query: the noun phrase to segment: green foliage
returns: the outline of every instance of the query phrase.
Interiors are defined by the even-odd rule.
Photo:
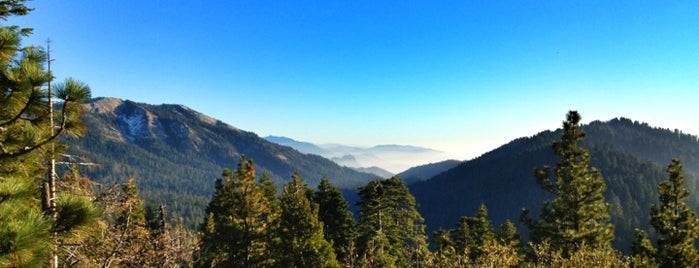
[[[361,200],[358,204],[359,208],[359,234],[357,242],[361,261],[365,266],[378,261],[386,265],[400,267],[422,267],[429,257],[425,232],[424,220],[417,210],[415,200],[402,180],[394,177],[386,180],[375,180],[360,188],[359,193]]]
[[[443,267],[447,268],[466,267],[469,265],[468,252],[457,252],[455,248],[455,244],[452,238],[452,234],[453,230],[439,229],[432,234],[432,239],[435,250],[429,263],[428,267]]]
[[[447,262],[460,264],[452,267],[474,266],[477,267],[483,266],[494,267],[508,267],[513,266],[521,261],[519,235],[514,225],[508,221],[504,224],[495,232],[488,217],[488,211],[485,205],[481,204],[475,215],[471,217],[463,216],[457,224],[454,230],[445,230],[435,233],[435,242],[437,242],[437,251],[433,259],[433,265],[440,264]]]
[[[494,242],[494,234],[492,224],[488,218],[488,212],[485,205],[481,203],[481,205],[476,213],[473,217],[462,217],[459,221],[454,232],[453,240],[456,247],[456,251],[462,254],[467,254],[469,259],[476,259],[484,255],[484,246]]]
[[[515,226],[511,221],[508,220],[500,226],[497,230],[495,237],[497,242],[503,245],[512,247],[518,249],[521,245],[520,236]]]
[[[256,181],[254,167],[252,162],[243,157],[234,172],[225,169],[221,178],[215,182],[215,192],[206,210],[208,216],[202,229],[201,246],[197,267],[266,267],[274,264],[274,258],[271,256],[273,241],[270,241],[270,234],[276,230],[270,230],[269,226],[274,226],[279,216],[274,213],[272,202],[268,197],[269,191],[265,191]]]
[[[90,200],[81,196],[77,196],[70,194],[62,193],[58,195],[58,209],[56,218],[52,228],[52,232],[64,235],[77,234],[84,231],[84,229],[92,227],[97,221],[100,215],[100,209]]]
[[[678,159],[673,159],[666,169],[667,173],[667,179],[658,184],[659,202],[660,203],[651,207],[651,224],[658,235],[656,258],[661,267],[686,267],[695,266],[699,260],[699,255],[696,248],[696,242],[699,237],[699,223],[696,218],[694,211],[684,202],[689,197],[690,193],[686,188],[681,164]]]
[[[540,186],[548,192],[554,195],[554,199],[543,204],[540,220],[535,220],[524,211],[522,217],[525,223],[530,228],[533,241],[550,241],[552,250],[561,252],[566,257],[577,251],[581,245],[586,244],[594,248],[610,248],[613,237],[613,227],[610,223],[609,206],[605,201],[603,193],[607,187],[598,169],[589,169],[590,159],[589,152],[578,145],[578,141],[585,137],[585,133],[580,127],[579,123],[581,118],[577,112],[570,111],[563,125],[563,134],[560,141],[554,142],[553,147],[555,152],[561,159],[551,171],[550,166],[535,170],[535,175]],[[553,170],[553,179],[550,175]]]
[[[280,241],[280,246],[275,250],[279,253],[276,266],[281,267],[340,267],[330,243],[324,238],[323,229],[323,224],[318,218],[318,205],[312,202],[308,197],[308,187],[301,179],[298,174],[294,174],[291,181],[285,185],[281,198],[281,209],[280,223],[278,232]]]
[[[90,89],[84,84],[73,79],[69,79],[64,83],[56,85],[58,95],[50,96],[46,86],[51,81],[51,74],[43,67],[47,62],[47,55],[45,50],[39,47],[21,47],[22,36],[30,34],[31,29],[23,29],[18,26],[0,26],[0,119],[0,267],[40,266],[47,264],[52,249],[61,246],[61,241],[75,239],[80,230],[95,222],[96,210],[88,200],[65,191],[57,196],[57,207],[44,211],[49,207],[42,206],[42,193],[45,201],[48,189],[41,189],[42,174],[46,171],[45,163],[47,158],[54,157],[61,146],[54,142],[59,135],[79,136],[85,132],[81,120],[82,109],[81,105],[90,95]],[[0,19],[5,20],[12,15],[25,15],[33,9],[27,7],[23,0],[0,1]],[[57,100],[61,101],[60,109],[56,109],[54,114],[49,104]],[[57,212],[54,219],[51,215],[53,211]]]
[[[34,8],[28,8],[25,4],[28,0],[5,0],[0,7],[0,19],[5,20],[11,15],[15,15],[19,16],[26,15]]]
[[[642,230],[636,229],[635,234],[635,238],[631,251],[632,255],[631,259],[631,263],[633,267],[658,267],[656,260],[657,251],[652,244],[646,233]]]
[[[355,240],[357,236],[357,231],[356,222],[352,214],[349,210],[349,206],[339,189],[331,184],[327,178],[322,178],[314,197],[315,202],[319,205],[318,213],[318,217],[323,224],[325,237],[328,241],[332,242],[333,248],[338,260],[345,267],[352,267],[354,263],[355,245]]]
[[[494,236],[492,224],[488,218],[488,211],[485,205],[483,203],[479,208],[474,217],[466,218],[465,221],[469,228],[468,228],[471,233],[469,236],[473,240],[471,248],[468,249],[472,259],[476,259],[482,257],[484,254],[483,250],[485,246],[494,242]]]
[[[51,244],[49,233],[51,226],[51,220],[43,215],[39,202],[35,196],[35,186],[25,178],[3,177],[0,180],[0,266],[6,267],[38,266],[48,260]]]
[[[585,243],[579,245],[577,250],[569,254],[569,256],[564,256],[560,250],[556,250],[552,248],[549,242],[546,240],[539,243],[530,243],[536,261],[523,264],[522,267],[542,268],[555,267],[606,267],[615,268],[630,267],[630,263],[629,259],[623,256],[617,251],[609,247],[598,248],[590,246]]]

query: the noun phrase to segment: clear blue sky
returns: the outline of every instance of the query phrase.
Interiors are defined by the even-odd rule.
[[[24,44],[42,45],[51,38],[55,73],[59,79],[71,76],[90,84],[94,96],[109,96],[153,104],[180,103],[240,128],[263,136],[273,134],[316,143],[339,143],[355,145],[408,144],[445,150],[463,159],[474,157],[510,140],[560,126],[568,109],[578,109],[585,122],[623,117],[699,135],[699,1],[264,1],[153,1],[35,0],[29,4],[37,9],[28,16],[3,22],[35,28],[35,33]]]

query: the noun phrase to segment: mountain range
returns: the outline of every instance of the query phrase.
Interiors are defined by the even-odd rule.
[[[285,183],[295,171],[313,187],[324,175],[342,189],[349,199],[356,202],[356,189],[379,176],[342,166],[322,156],[334,147],[294,141],[288,138],[272,137],[262,138],[251,132],[241,130],[181,105],[152,105],[111,98],[99,98],[86,105],[85,120],[89,133],[81,139],[66,139],[69,155],[86,159],[78,161],[96,163],[97,167],[81,168],[81,172],[105,187],[121,182],[132,176],[137,178],[143,198],[150,204],[165,204],[173,217],[192,227],[203,219],[203,211],[212,193],[214,181],[225,168],[233,169],[243,155],[253,160],[258,174],[267,173],[278,184]],[[454,227],[461,216],[471,216],[482,202],[488,207],[490,217],[496,226],[508,219],[517,224],[522,233],[527,234],[519,220],[521,210],[526,207],[536,216],[543,203],[553,197],[538,186],[533,175],[534,168],[554,165],[558,161],[550,145],[561,136],[561,130],[545,130],[532,136],[519,138],[469,161],[446,161],[412,167],[397,175],[407,181],[429,230]],[[592,166],[600,170],[607,184],[605,195],[615,227],[617,249],[628,251],[635,227],[651,231],[648,222],[650,205],[657,203],[657,184],[666,177],[664,170],[673,157],[683,162],[687,185],[691,192],[690,205],[697,209],[699,188],[699,142],[696,136],[685,134],[678,130],[654,128],[644,123],[623,118],[607,121],[595,121],[582,127],[588,134],[582,145],[591,152]],[[366,155],[358,152],[425,152],[425,148],[388,145],[366,148],[346,148],[334,156],[358,162]],[[294,148],[280,144],[295,142]],[[421,163],[432,162],[425,158]]]
[[[364,171],[371,172],[381,177],[387,177],[405,171],[410,168],[427,163],[442,161],[451,157],[448,153],[428,148],[406,145],[402,145],[388,144],[369,147],[351,146],[338,144],[315,144],[307,142],[294,140],[294,139],[282,136],[268,136],[264,138],[272,142],[294,148],[303,153],[313,154],[321,156],[334,161],[340,165]]]

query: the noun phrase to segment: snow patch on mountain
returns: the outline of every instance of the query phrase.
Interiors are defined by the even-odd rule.
[[[129,114],[120,115],[120,119],[125,123],[127,128],[127,132],[125,136],[129,142],[134,142],[135,139],[139,132],[143,132],[144,122],[146,122],[145,113],[139,110],[136,110]]]

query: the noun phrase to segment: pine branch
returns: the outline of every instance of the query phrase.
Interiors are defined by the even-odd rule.
[[[61,119],[60,126],[53,135],[50,136],[45,139],[30,146],[26,146],[20,150],[12,152],[13,151],[7,151],[4,147],[2,153],[0,153],[0,160],[21,156],[31,152],[55,140],[59,136],[66,130],[67,118],[67,113],[69,102],[66,102],[61,112]]]
[[[33,90],[31,95],[29,97],[25,103],[24,107],[18,112],[17,112],[15,116],[4,122],[0,122],[0,127],[4,127],[12,124],[16,122],[21,119],[27,119],[21,117],[26,114],[30,107],[35,103],[31,101],[38,97],[37,95],[38,91],[34,90]],[[16,91],[12,90],[10,94],[11,94]]]

